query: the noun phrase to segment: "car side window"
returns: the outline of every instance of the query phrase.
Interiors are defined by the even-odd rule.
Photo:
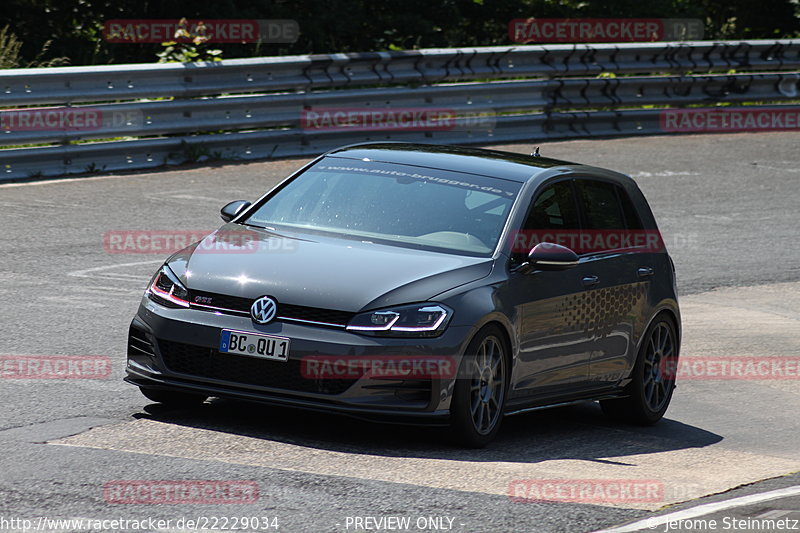
[[[580,254],[600,252],[607,250],[619,249],[626,240],[631,238],[630,232],[636,232],[643,229],[642,222],[632,201],[627,193],[622,187],[605,181],[586,179],[581,179],[576,181],[580,208],[582,212],[584,226],[581,232],[580,248],[574,251]]]
[[[641,220],[635,207],[627,192],[622,188],[617,186],[617,192],[621,203],[626,225],[625,227],[630,230],[642,230],[643,226]]]
[[[578,195],[585,219],[587,230],[622,230],[626,229],[625,219],[615,185],[606,181],[585,180],[577,180]]]
[[[580,229],[573,189],[571,181],[561,181],[548,186],[540,192],[534,200],[523,229],[530,231],[560,229]]]
[[[536,195],[529,209],[524,225],[516,235],[512,252],[512,264],[520,264],[524,263],[531,248],[544,240],[554,241],[553,235],[557,234],[568,237],[570,232],[579,232],[580,225],[574,191],[571,180],[564,180],[547,186]]]

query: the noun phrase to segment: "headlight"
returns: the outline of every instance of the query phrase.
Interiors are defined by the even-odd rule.
[[[372,335],[395,337],[433,337],[442,334],[454,312],[444,305],[436,303],[421,303],[390,308],[358,314],[351,320],[346,329],[355,332]]]
[[[158,303],[167,307],[189,307],[189,294],[186,288],[168,266],[164,265],[156,275],[146,292],[149,298]]]

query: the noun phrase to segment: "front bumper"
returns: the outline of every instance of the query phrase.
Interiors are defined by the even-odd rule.
[[[191,309],[172,309],[160,306],[145,297],[131,325],[128,344],[127,381],[137,386],[198,392],[211,396],[228,397],[351,415],[363,418],[410,423],[447,424],[455,377],[439,376],[410,379],[361,377],[342,379],[318,379],[305,377],[300,370],[301,359],[308,356],[334,356],[338,359],[391,356],[432,356],[449,358],[457,369],[471,334],[471,327],[449,327],[441,336],[434,338],[385,338],[364,336],[338,329],[276,321],[265,325],[254,324],[250,318]],[[222,329],[228,329],[283,336],[292,339],[288,362],[281,362],[221,353],[217,350]]]

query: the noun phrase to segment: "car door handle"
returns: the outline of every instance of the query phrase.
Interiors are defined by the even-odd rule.
[[[655,273],[654,272],[653,268],[649,267],[642,267],[637,270],[637,273],[639,278],[643,278],[651,276]]]
[[[591,275],[593,276],[586,276],[582,278],[582,284],[587,287],[596,285],[599,283],[599,279],[597,276]]]

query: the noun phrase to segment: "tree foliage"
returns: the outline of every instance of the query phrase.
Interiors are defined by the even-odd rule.
[[[577,0],[407,0],[401,2],[383,2],[371,0],[177,0],[168,2],[148,0],[3,0],[4,8],[0,13],[0,27],[7,25],[22,43],[18,52],[21,63],[33,61],[49,41],[48,57],[68,56],[72,64],[152,62],[163,48],[159,43],[141,44],[109,43],[102,40],[103,21],[110,19],[271,19],[293,19],[299,21],[301,36],[294,44],[219,44],[225,58],[274,55],[385,50],[438,47],[477,46],[508,44],[507,25],[511,19],[532,17],[651,18],[699,18],[705,22],[707,39],[768,38],[795,37],[800,35],[800,21],[797,0],[608,0],[604,2]]]

